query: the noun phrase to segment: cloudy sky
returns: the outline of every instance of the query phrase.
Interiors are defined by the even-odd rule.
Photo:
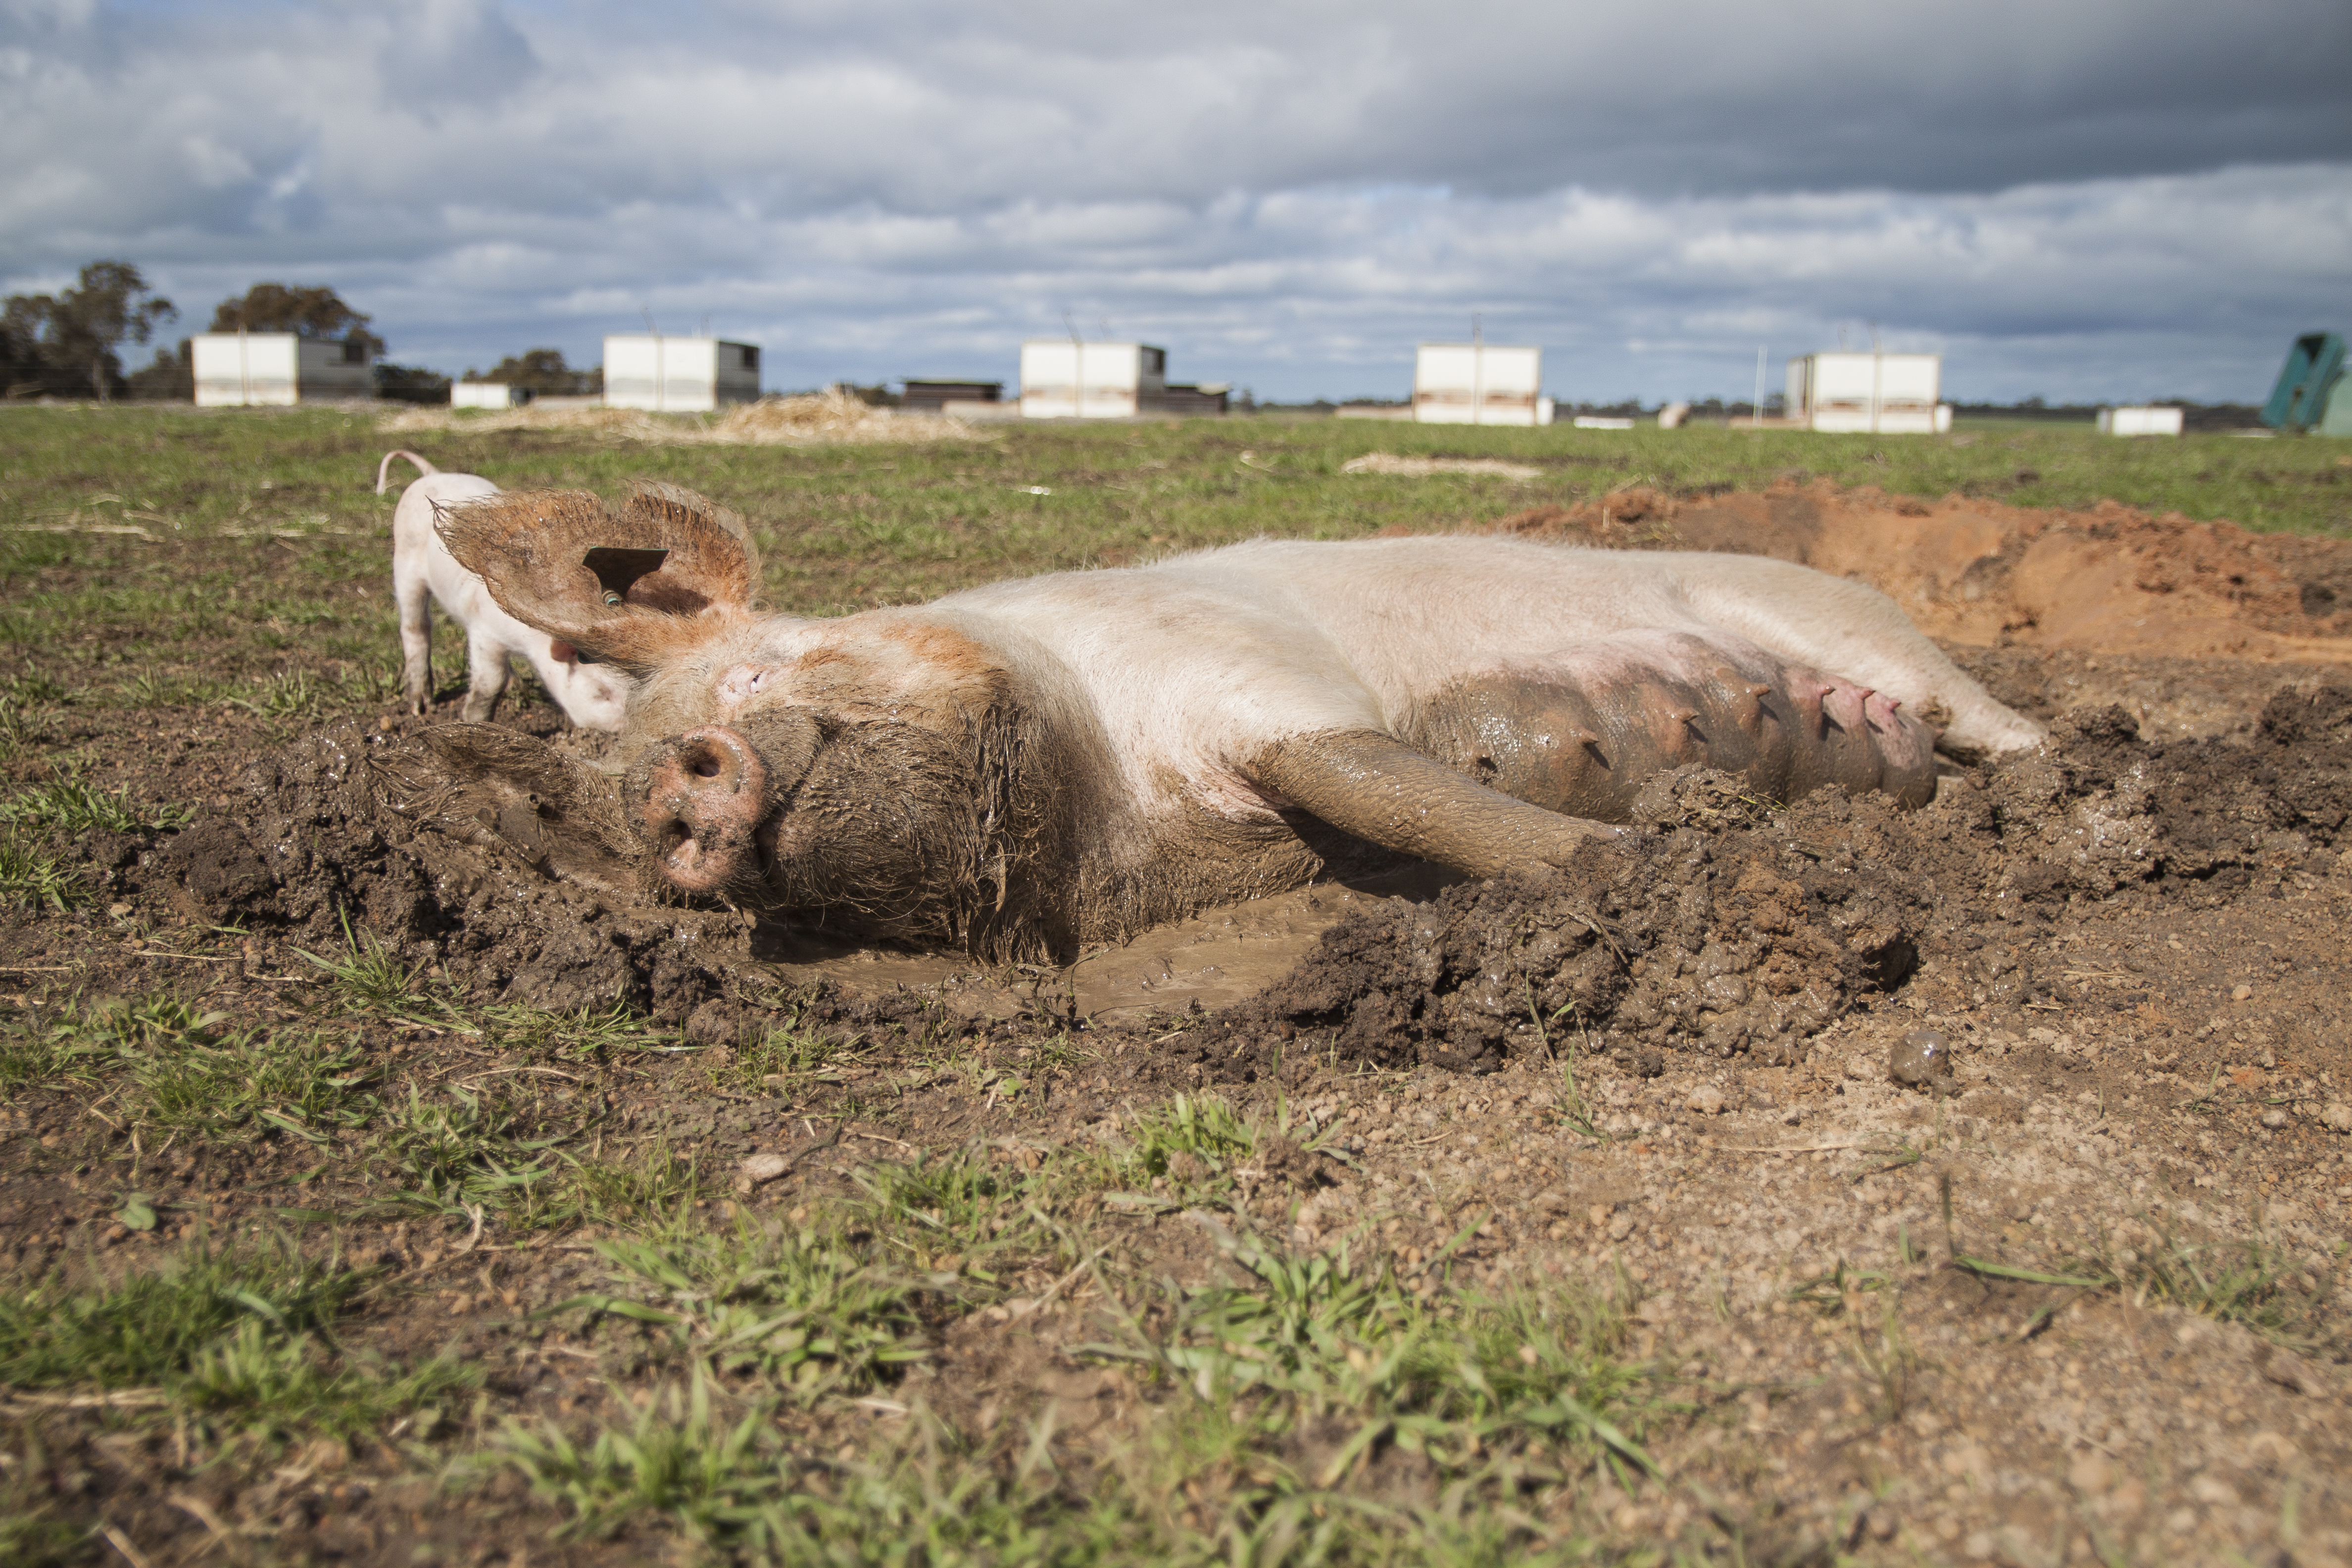
[[[539,344],[594,363],[606,331],[712,331],[763,344],[771,387],[942,374],[1013,378],[1021,338],[1081,331],[1166,344],[1171,377],[1246,384],[1262,397],[1403,396],[1415,341],[1465,337],[1475,311],[1491,340],[1543,344],[1549,390],[1566,400],[1746,395],[1759,344],[1773,359],[1846,342],[1942,350],[1952,398],[2260,400],[2295,331],[2352,328],[2352,10],[2343,0],[1735,0],[1598,5],[1580,0],[711,0],[656,5],[611,0],[0,0],[0,289],[53,289],[93,257],[133,259],[202,328],[217,300],[259,279],[331,285],[373,317],[398,361],[456,372]]]

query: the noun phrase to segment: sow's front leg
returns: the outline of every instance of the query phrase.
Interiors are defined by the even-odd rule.
[[[1521,668],[1484,673],[1431,699],[1408,726],[1409,741],[1373,731],[1318,731],[1272,745],[1249,768],[1252,782],[1358,837],[1483,878],[1514,866],[1559,862],[1581,842],[1619,833],[1645,779],[1682,765],[1706,764],[1740,774],[1761,793],[1789,800],[1832,782],[1857,793],[1880,790],[1912,806],[1933,798],[1935,732],[1887,697],[1722,637],[1644,632],[1580,646]]]
[[[1621,829],[1561,815],[1495,791],[1390,736],[1370,731],[1317,731],[1276,743],[1257,758],[1248,771],[1254,784],[1344,831],[1372,843],[1484,879],[1516,866],[1560,862],[1583,841],[1619,835]]]

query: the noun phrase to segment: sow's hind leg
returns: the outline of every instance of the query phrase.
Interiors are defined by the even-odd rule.
[[[1741,775],[1760,794],[1789,801],[1832,782],[1855,792],[1884,791],[1906,805],[1923,805],[1935,792],[1935,731],[1887,696],[1789,661],[1736,636],[1640,631],[1595,640],[1465,678],[1423,702],[1402,735],[1407,742],[1504,795],[1570,816],[1603,822],[1629,820],[1641,785],[1656,772],[1702,764]]]

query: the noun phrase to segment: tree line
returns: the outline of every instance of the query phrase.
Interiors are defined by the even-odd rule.
[[[194,390],[192,354],[185,338],[173,349],[158,348],[152,364],[126,373],[121,357],[125,345],[149,343],[163,324],[179,318],[174,302],[152,290],[135,264],[101,259],[81,268],[76,284],[53,294],[13,294],[0,308],[0,395],[12,400],[37,396],[189,399]],[[388,344],[370,330],[371,317],[349,305],[331,288],[261,282],[215,306],[207,331],[291,332],[302,338],[355,343],[375,364],[377,395],[413,401],[446,401],[449,379],[427,370],[381,362]]]

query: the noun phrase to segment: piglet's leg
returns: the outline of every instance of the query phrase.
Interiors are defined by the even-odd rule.
[[[1423,753],[1378,731],[1317,731],[1270,746],[1248,769],[1252,781],[1337,827],[1372,843],[1435,862],[1475,877],[1489,877],[1513,867],[1558,862],[1589,838],[1617,837],[1622,830],[1540,808],[1487,788]]]

